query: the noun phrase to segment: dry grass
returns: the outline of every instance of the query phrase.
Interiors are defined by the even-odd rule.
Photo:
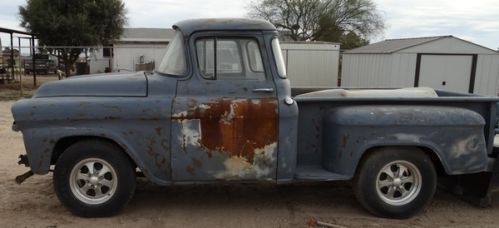
[[[19,78],[13,82],[4,84],[0,84],[0,100],[17,100],[21,98],[27,98],[31,97],[37,88],[44,83],[49,81],[58,80],[58,77],[55,75],[37,75],[37,87],[35,88],[32,75],[26,75],[22,77],[22,89],[23,87],[22,96],[20,90],[21,86]]]

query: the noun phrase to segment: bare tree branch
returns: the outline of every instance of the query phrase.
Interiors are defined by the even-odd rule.
[[[365,40],[380,33],[384,30],[384,24],[383,19],[379,13],[375,4],[370,0],[257,0],[250,5],[249,16],[266,19],[275,25],[277,29],[283,32],[290,38],[297,41],[312,40],[322,40],[339,42],[347,36],[353,39],[357,39],[356,36],[361,40]]]

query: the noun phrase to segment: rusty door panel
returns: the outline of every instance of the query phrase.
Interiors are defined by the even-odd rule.
[[[247,179],[274,179],[276,172],[278,115],[276,99],[271,98],[253,99],[249,98],[245,99],[217,98],[199,101],[190,97],[188,102],[181,98],[176,100],[175,108],[172,120],[172,132],[178,132],[173,139],[173,147],[182,151],[173,156],[175,169],[174,174],[174,180],[201,180],[224,179],[232,180]],[[182,104],[187,104],[185,111],[180,111]]]

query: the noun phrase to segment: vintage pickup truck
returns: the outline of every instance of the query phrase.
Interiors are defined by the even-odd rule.
[[[496,122],[496,98],[440,91],[424,88],[369,90],[330,89],[318,91],[291,90],[275,26],[265,21],[242,19],[199,19],[180,22],[173,26],[176,33],[157,71],[150,73],[107,74],[77,77],[43,84],[31,98],[18,101],[11,107],[14,118],[13,129],[22,131],[27,155],[21,155],[19,163],[29,166],[31,170],[16,179],[21,182],[33,173],[41,175],[53,170],[53,180],[55,191],[61,203],[76,215],[89,217],[114,215],[132,199],[138,174],[159,185],[241,182],[269,182],[280,184],[308,181],[326,181],[351,180],[360,203],[375,215],[394,218],[407,218],[419,212],[431,201],[437,186],[437,179],[444,179],[451,190],[482,205],[490,204],[491,192],[497,185],[498,154],[493,145]]]

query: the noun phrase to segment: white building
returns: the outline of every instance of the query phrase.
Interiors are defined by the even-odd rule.
[[[404,39],[390,39],[348,51],[343,54],[341,81],[341,86],[348,88],[393,88],[426,86],[438,89],[460,92],[467,92],[485,95],[496,96],[499,73],[499,53],[488,48],[451,36],[410,38]]]
[[[287,70],[287,75],[293,88],[330,88],[337,87],[340,45],[336,43],[320,42],[282,42],[281,47]]]
[[[150,28],[125,28],[124,32],[120,39],[114,42],[112,46],[112,52],[106,49],[96,48],[89,56],[90,73],[95,73],[104,72],[107,67],[111,66],[110,70],[115,72],[122,71],[137,71],[144,70],[144,67],[153,66],[152,70],[158,67],[167,49],[169,43],[174,37],[174,30],[170,29]],[[287,69],[287,75],[291,82],[291,86],[295,88],[328,88],[337,87],[340,45],[336,43],[320,42],[282,42],[281,47],[286,65]]]
[[[89,73],[92,74],[99,73],[103,73],[107,71],[111,71],[110,67],[112,63],[112,57],[111,53],[110,48],[107,48],[100,47],[96,48],[93,48],[90,52],[89,50],[88,55],[86,59],[88,63],[89,67]],[[85,57],[83,53],[79,55],[83,60],[81,61],[85,61],[84,58]]]
[[[159,65],[167,49],[168,44],[174,37],[174,29],[150,28],[125,28],[122,37],[113,43],[113,52],[112,71],[137,71],[141,70],[148,65],[156,69]]]

